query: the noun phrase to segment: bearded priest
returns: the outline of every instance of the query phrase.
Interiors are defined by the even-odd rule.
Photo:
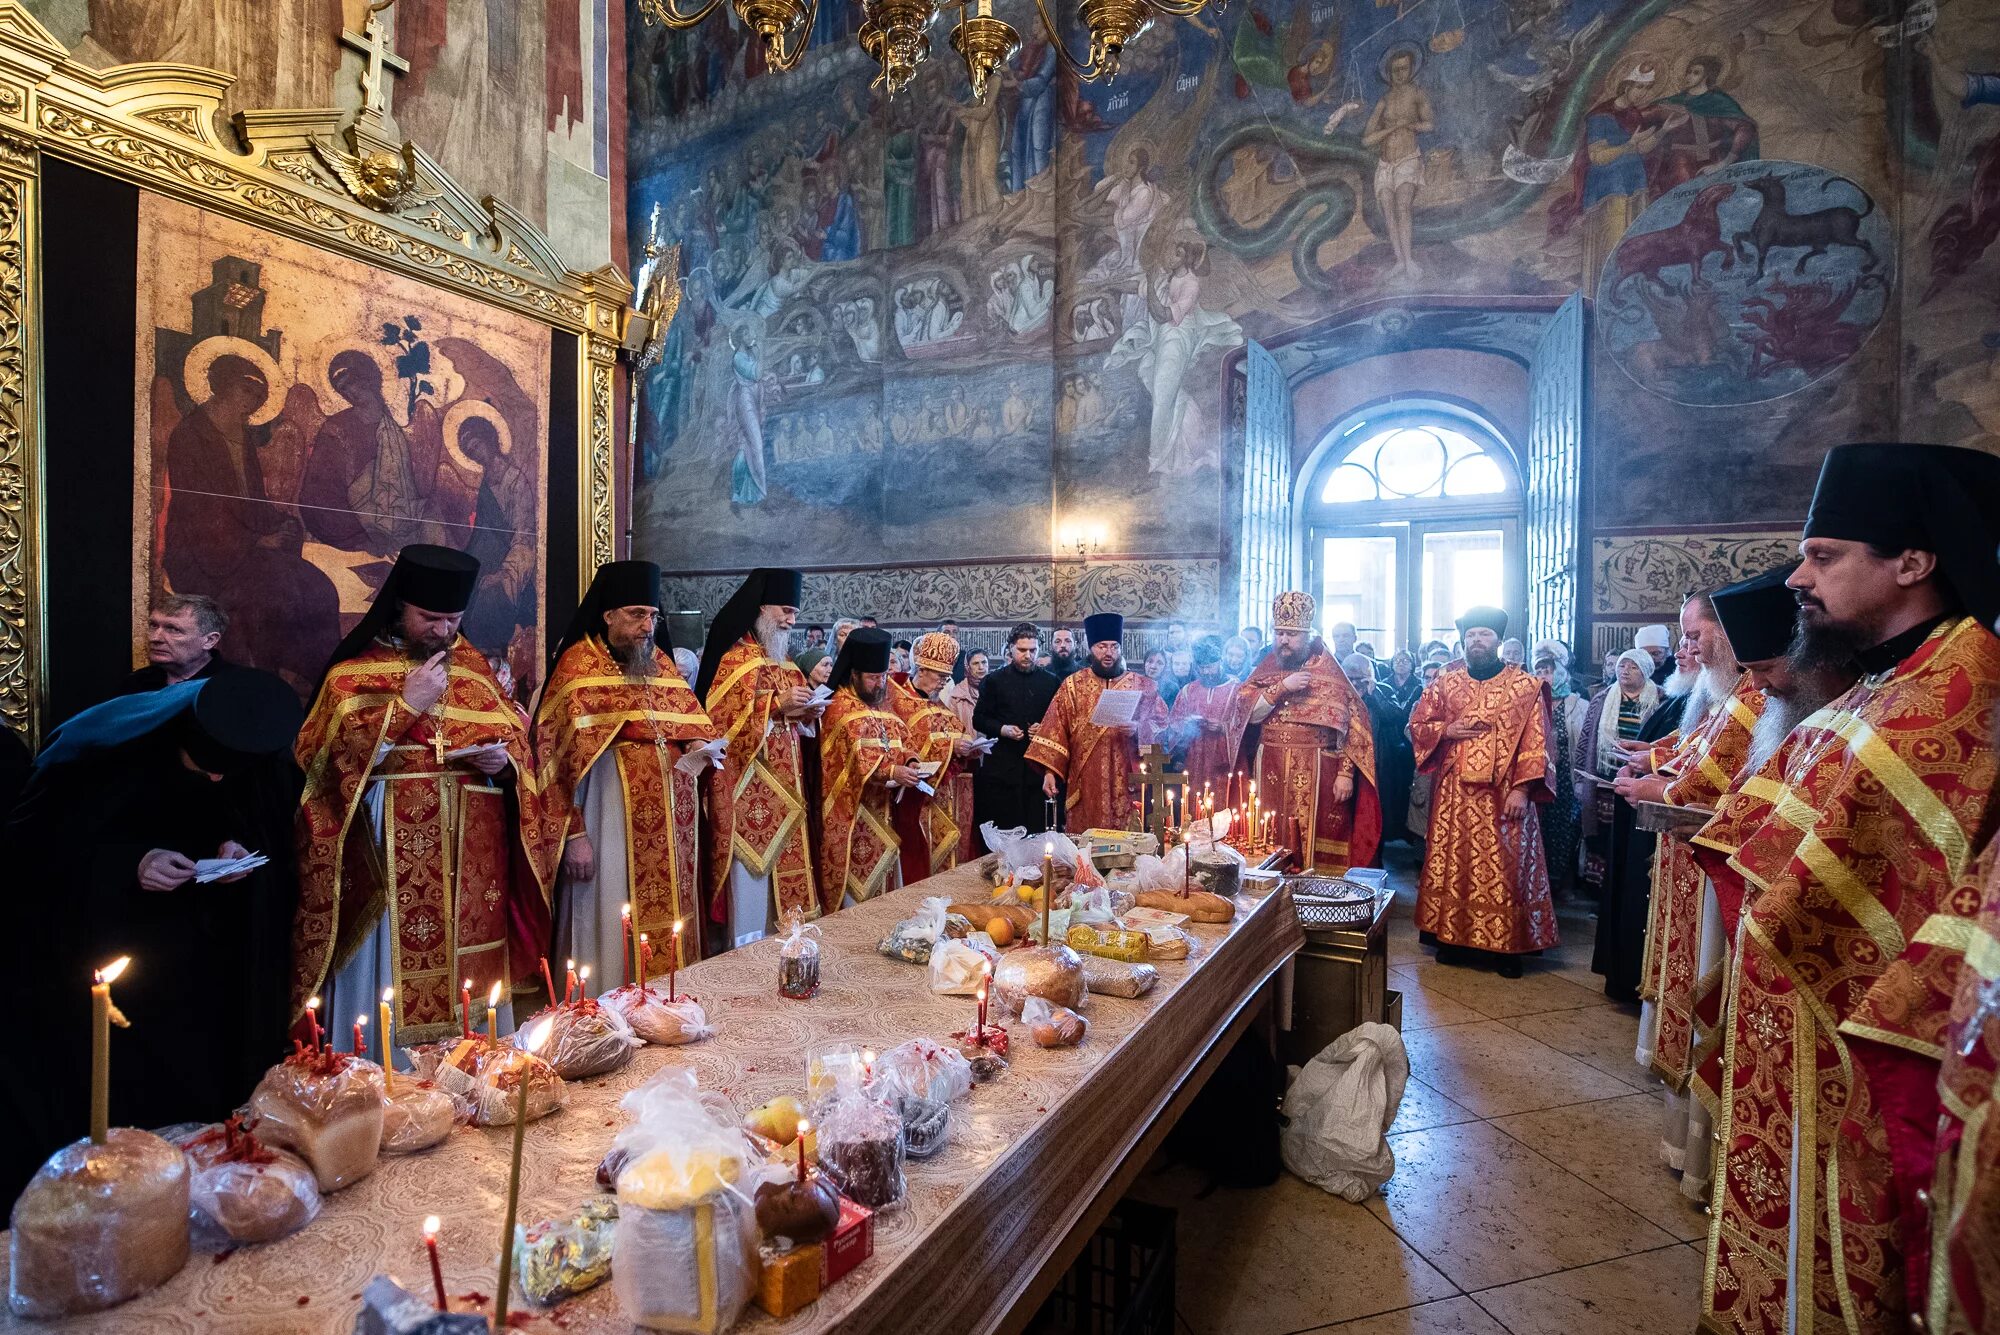
[[[535,739],[550,838],[564,841],[555,913],[554,956],[595,963],[599,992],[618,987],[625,972],[616,962],[629,958],[627,928],[655,942],[649,973],[685,966],[700,957],[697,776],[712,767],[706,756],[687,754],[715,738],[718,731],[675,666],[659,617],[659,568],[649,561],[627,560],[601,565],[558,645],[556,662],[537,709]]]
[[[901,844],[891,807],[922,796],[907,728],[891,705],[891,636],[878,628],[861,627],[850,633],[837,658],[829,684],[834,693],[827,705],[820,732],[822,806],[819,869],[823,908],[829,913],[901,886]]]
[[[1535,806],[1553,800],[1554,752],[1550,744],[1550,702],[1547,685],[1497,655],[1509,618],[1498,608],[1473,608],[1456,622],[1464,648],[1464,663],[1441,674],[1413,707],[1409,729],[1419,773],[1434,776],[1428,843],[1420,880],[1416,920],[1419,930],[1435,935],[1440,963],[1468,963],[1481,952],[1498,956],[1498,972],[1509,979],[1522,976],[1521,955],[1555,946],[1558,932]]]
[[[801,671],[790,661],[788,639],[797,617],[804,579],[797,570],[761,568],[753,570],[712,621],[695,684],[695,694],[728,744],[722,768],[708,776],[705,809],[706,886],[711,922],[724,925],[726,946],[740,946],[760,939],[795,911],[805,920],[820,916],[808,841],[801,734],[818,718],[819,709]]]
[[[913,675],[909,686],[891,680],[888,705],[906,726],[910,751],[917,762],[937,767],[925,781],[936,791],[919,802],[914,794],[895,804],[895,823],[901,842],[902,879],[906,884],[949,870],[969,855],[972,830],[972,774],[967,767],[974,752],[974,738],[965,731],[956,712],[938,701],[939,694],[948,683],[959,652],[957,639],[941,631],[922,635],[913,646]]]
[[[1191,653],[1195,676],[1182,685],[1173,702],[1169,718],[1176,746],[1184,748],[1188,795],[1226,791],[1233,758],[1232,739],[1241,728],[1232,729],[1240,685],[1225,675],[1222,665],[1222,642],[1217,636],[1205,636],[1194,643]]]
[[[307,777],[296,829],[301,878],[294,926],[293,1019],[299,1020],[311,995],[322,995],[326,1017],[372,1014],[386,988],[394,987],[394,1044],[424,1042],[457,1030],[462,983],[477,997],[497,982],[529,981],[546,946],[555,848],[543,827],[530,735],[483,655],[458,632],[480,572],[478,561],[448,547],[405,546],[370,609],[335,651],[294,752]],[[499,1023],[511,1027],[511,1006],[504,1006]]]
[[[1972,449],[1904,442],[1837,445],[1825,459],[1800,543],[1803,562],[1787,581],[1798,596],[1802,658],[1859,665],[1861,681],[1794,729],[1765,821],[1739,839],[1728,863],[1753,889],[1742,910],[1725,1068],[1702,1329],[1760,1333],[1789,1328],[1902,1330],[1926,1300],[1939,1113],[1938,1080],[1960,977],[1988,969],[1974,924],[1981,898],[1964,884],[1997,774],[1990,734],[2000,683],[2000,641],[1988,627],[2000,612],[2000,458]]]
[[[1099,613],[1085,618],[1085,634],[1089,647],[1086,668],[1064,677],[1026,751],[1026,760],[1043,768],[1044,795],[1055,798],[1062,783],[1068,785],[1063,829],[1075,832],[1093,828],[1124,829],[1137,819],[1138,811],[1131,785],[1140,746],[1151,742],[1167,722],[1167,711],[1151,678],[1127,668],[1122,651],[1123,617],[1114,613]],[[1130,725],[1099,724],[1092,719],[1106,691],[1128,691],[1140,694]]]
[[[1273,640],[1241,687],[1233,723],[1232,754],[1247,753],[1262,809],[1276,814],[1272,839],[1291,849],[1297,867],[1332,874],[1373,865],[1381,842],[1382,822],[1370,715],[1340,666],[1314,630],[1315,600],[1305,592],[1281,592],[1273,604]]]

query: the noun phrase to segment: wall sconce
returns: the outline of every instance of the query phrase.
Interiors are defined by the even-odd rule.
[[[1056,534],[1056,543],[1059,551],[1073,551],[1077,557],[1085,559],[1102,553],[1107,539],[1107,527],[1102,521],[1087,521],[1071,520],[1059,525]]]

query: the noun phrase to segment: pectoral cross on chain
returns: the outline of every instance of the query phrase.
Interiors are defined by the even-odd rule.
[[[1982,981],[1978,990],[1976,1006],[1966,1020],[1958,1054],[1962,1058],[1969,1058],[1980,1043],[1987,1022],[2000,1013],[2000,977]]]
[[[387,114],[385,69],[391,73],[407,73],[410,67],[408,62],[390,50],[386,26],[381,16],[397,0],[371,0],[361,34],[343,30],[340,37],[341,45],[361,53],[365,62],[361,78],[362,98],[361,114],[381,121]]]

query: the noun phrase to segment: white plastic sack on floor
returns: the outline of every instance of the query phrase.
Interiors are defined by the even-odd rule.
[[[1399,1032],[1388,1024],[1364,1023],[1341,1037],[1296,1072],[1282,1106],[1288,1125],[1281,1131],[1280,1148],[1285,1166],[1297,1176],[1357,1204],[1375,1193],[1394,1173],[1395,1159],[1385,1133],[1395,1119],[1409,1075],[1408,1057]]]

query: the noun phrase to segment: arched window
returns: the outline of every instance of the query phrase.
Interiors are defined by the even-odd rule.
[[[1476,604],[1522,605],[1522,478],[1514,452],[1496,430],[1473,413],[1449,407],[1421,408],[1400,405],[1393,411],[1359,412],[1326,433],[1299,504],[1306,571],[1319,600],[1321,630],[1346,621],[1381,659],[1430,639],[1452,640],[1457,613]]]

